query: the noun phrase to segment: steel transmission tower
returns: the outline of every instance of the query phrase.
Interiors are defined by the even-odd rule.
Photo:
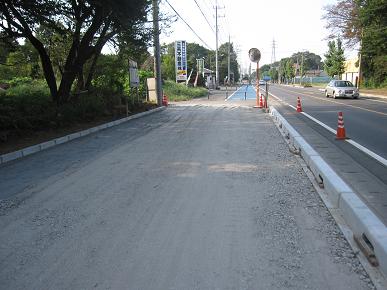
[[[272,48],[271,63],[271,68],[275,67],[274,66],[274,64],[276,61],[275,51],[276,45],[274,38],[272,44]]]

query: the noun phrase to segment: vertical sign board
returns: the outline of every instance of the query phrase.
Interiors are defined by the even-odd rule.
[[[187,60],[186,45],[186,41],[176,41],[175,44],[175,54],[176,74],[176,82],[181,81],[186,81],[187,79]]]
[[[138,88],[140,83],[138,73],[137,62],[134,61],[129,59],[129,71],[130,87],[134,87]]]

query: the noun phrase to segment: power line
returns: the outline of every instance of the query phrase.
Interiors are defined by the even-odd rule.
[[[194,0],[194,1],[199,9],[201,13],[210,27],[213,32],[215,32],[212,26],[209,22],[207,18],[203,12],[201,8],[197,2],[196,0]]]
[[[211,47],[197,34],[194,30],[182,17],[169,2],[168,0],[165,0],[166,2],[176,14],[188,27],[202,42],[206,47],[207,45],[207,48],[211,49]]]

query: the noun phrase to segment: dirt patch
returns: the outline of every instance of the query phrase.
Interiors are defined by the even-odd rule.
[[[380,88],[378,89],[360,89],[360,93],[370,94],[386,96],[387,98],[387,88]]]
[[[36,131],[30,130],[14,131],[10,131],[6,132],[6,136],[4,138],[0,138],[0,155],[15,151],[34,145],[70,134],[84,130],[106,123],[119,119],[126,117],[126,114],[119,114],[121,115],[101,117],[91,121],[77,123],[65,127],[57,128],[49,128],[42,130]],[[146,106],[139,108],[131,110],[133,111],[128,115],[133,115],[139,113],[150,110],[157,107],[156,105],[152,104],[147,104]]]

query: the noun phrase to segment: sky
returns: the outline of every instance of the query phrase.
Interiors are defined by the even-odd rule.
[[[198,36],[194,34],[180,18],[173,24],[169,30],[163,30],[160,39],[160,43],[169,43],[179,39],[197,43],[205,47],[215,49],[216,44],[215,31],[215,6],[218,5],[219,45],[228,41],[228,34],[238,53],[238,58],[243,70],[250,64],[248,57],[248,50],[253,47],[258,48],[262,54],[260,65],[271,64],[273,40],[275,40],[275,57],[277,61],[300,51],[310,51],[323,57],[328,48],[326,38],[330,32],[325,28],[325,20],[321,19],[324,13],[323,7],[329,4],[335,4],[337,0],[205,0],[161,0],[160,11],[172,15],[176,14],[167,3],[168,1],[180,15],[192,28]],[[352,57],[353,51],[346,51],[346,57]],[[205,16],[199,11],[198,5]]]

